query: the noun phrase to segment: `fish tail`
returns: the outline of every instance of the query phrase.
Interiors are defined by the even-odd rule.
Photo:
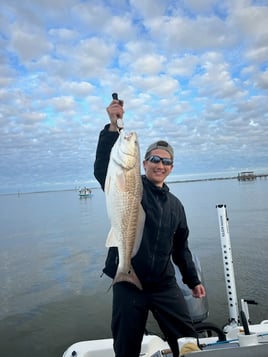
[[[141,290],[143,290],[142,285],[140,281],[133,268],[131,266],[130,268],[127,272],[120,270],[118,270],[114,279],[113,284],[113,285],[120,282],[125,282],[123,281],[129,282],[133,284],[138,288]]]

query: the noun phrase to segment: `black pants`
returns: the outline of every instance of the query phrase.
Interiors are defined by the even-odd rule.
[[[160,291],[153,291],[139,290],[135,285],[125,282],[120,282],[113,285],[113,302],[112,325],[112,330],[114,342],[115,357],[138,357],[140,352],[141,346],[149,311],[151,311],[166,339],[171,349],[174,356],[179,356],[179,352],[177,339],[181,337],[197,337],[185,300],[178,286],[175,284]]]

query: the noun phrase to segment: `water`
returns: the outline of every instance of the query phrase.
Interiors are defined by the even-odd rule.
[[[110,328],[111,302],[110,279],[100,276],[106,254],[105,241],[109,226],[105,206],[104,195],[101,190],[94,190],[92,199],[79,199],[77,192],[67,191],[33,194],[0,196],[1,233],[0,242],[0,304],[0,340],[1,356],[10,357],[60,357],[69,345],[80,340],[111,337]],[[210,314],[208,320],[222,326],[227,322],[228,312],[222,262],[216,205],[222,203],[227,205],[229,219],[238,297],[254,299],[260,304],[250,308],[251,319],[255,322],[268,318],[267,281],[268,271],[267,262],[268,240],[268,180],[260,180],[246,183],[233,180],[169,184],[170,188],[184,203],[190,229],[190,245],[201,261],[207,290]],[[147,326],[151,331],[159,332],[154,322],[151,318]]]

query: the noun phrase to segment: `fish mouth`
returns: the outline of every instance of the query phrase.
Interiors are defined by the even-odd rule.
[[[130,133],[125,133],[124,137],[127,141],[128,140],[134,135],[136,134],[133,132],[128,132]]]

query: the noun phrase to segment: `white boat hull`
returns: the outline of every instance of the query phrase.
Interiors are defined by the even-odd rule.
[[[99,340],[84,341],[76,343],[69,347],[65,353],[64,353],[63,357],[72,357],[76,356],[83,357],[114,357],[113,344],[113,339],[101,339]],[[160,337],[156,336],[144,336],[142,345],[141,356],[151,356],[154,352],[168,348],[168,346]]]
[[[227,334],[227,340],[223,342],[219,342],[217,337],[200,338],[199,342],[203,349],[201,353],[200,357],[257,357],[268,357],[268,321],[263,321],[262,323],[254,325],[250,325],[250,332],[258,334],[258,344],[253,346],[248,346],[240,347],[239,345],[238,334],[242,331],[242,327],[236,327]],[[113,339],[101,339],[99,340],[83,341],[75,343],[68,348],[63,355],[63,357],[114,357],[113,344]],[[145,357],[159,357],[164,356],[169,357],[173,356],[170,352],[168,344],[159,337],[154,335],[147,336],[144,336],[140,356]],[[200,352],[191,352],[195,354]]]

